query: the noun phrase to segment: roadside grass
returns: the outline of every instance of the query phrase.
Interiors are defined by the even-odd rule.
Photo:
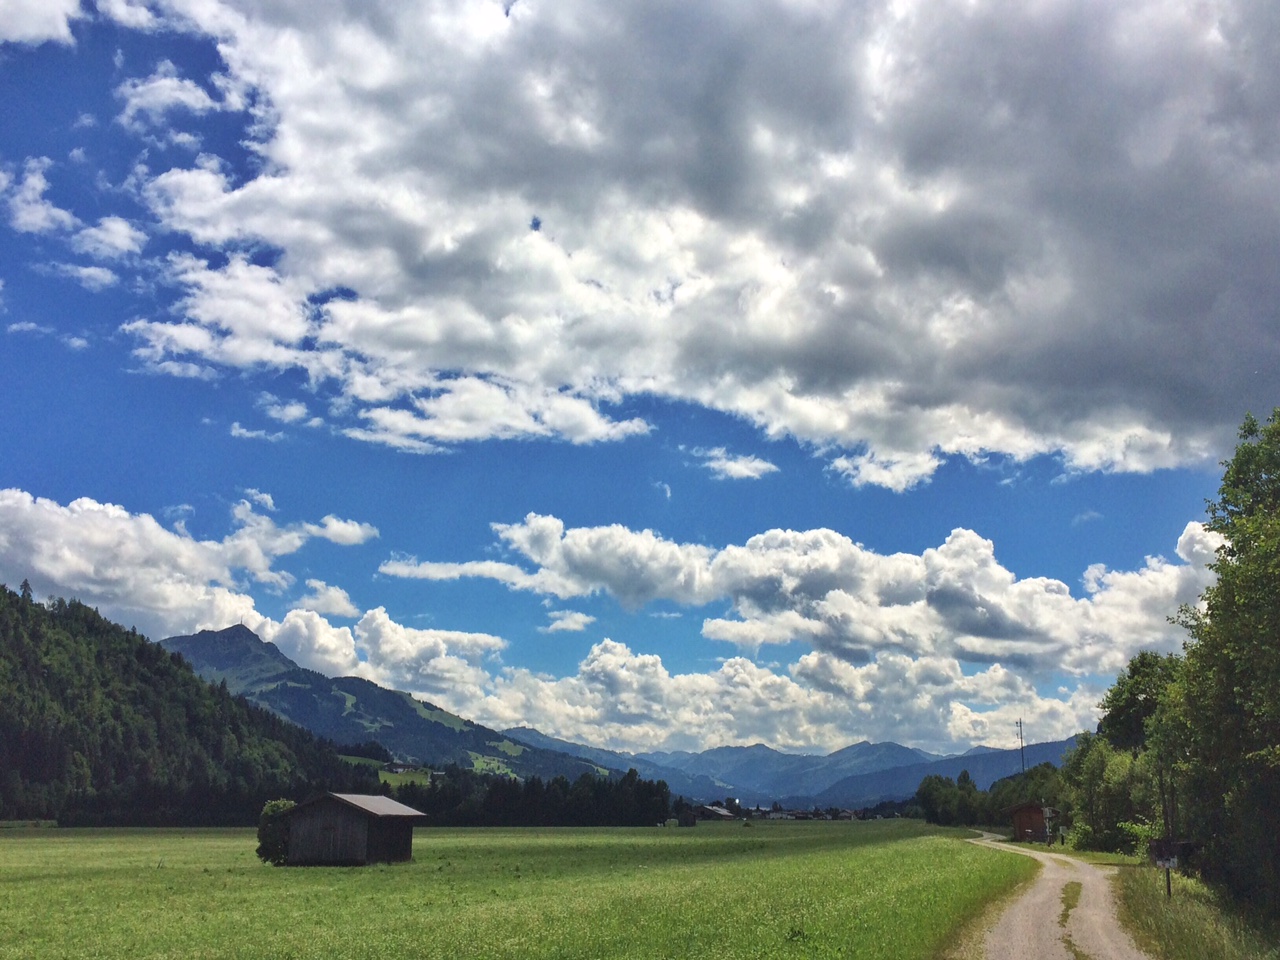
[[[1195,878],[1172,873],[1172,898],[1166,898],[1164,871],[1153,867],[1120,870],[1114,882],[1121,920],[1141,947],[1160,960],[1280,960],[1280,920],[1246,915],[1226,898]]]
[[[494,958],[834,958],[933,960],[966,921],[1035,872],[1035,863],[962,842],[965,831],[938,830],[910,820],[870,823],[815,823],[701,824],[697,828],[417,830],[414,863],[354,869],[265,867],[255,859],[253,830],[153,831],[101,830],[7,831],[0,838],[0,960],[95,957],[102,960],[160,958]]]

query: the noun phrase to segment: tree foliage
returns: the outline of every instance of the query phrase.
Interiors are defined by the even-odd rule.
[[[989,826],[1006,823],[1011,809],[1026,802],[1033,802],[1060,809],[1064,802],[1063,784],[1058,770],[1050,763],[1045,762],[1024,772],[994,782],[988,791],[979,790],[967,771],[962,771],[956,780],[937,774],[926,775],[918,788],[915,799],[928,822],[946,826]]]
[[[1164,691],[1180,672],[1180,658],[1173,654],[1162,655],[1152,651],[1140,651],[1129,663],[1106,694],[1100,705],[1104,713],[1098,727],[1098,734],[1102,736],[1113,746],[1120,749],[1137,750],[1146,746],[1146,726],[1149,719],[1155,714]]]
[[[1084,845],[1115,850],[1145,832],[1194,841],[1197,865],[1205,877],[1273,913],[1280,911],[1280,407],[1263,425],[1251,416],[1244,418],[1234,456],[1226,462],[1217,500],[1208,502],[1208,528],[1224,537],[1214,565],[1216,580],[1201,596],[1199,605],[1182,608],[1177,619],[1190,631],[1183,657],[1139,653],[1121,674],[1101,704],[1105,712],[1096,738],[1085,738],[1063,769],[1077,810],[1078,837]]]
[[[547,781],[535,776],[520,780],[449,766],[442,775],[433,776],[429,785],[407,783],[394,790],[394,798],[428,815],[433,826],[651,826],[672,816],[672,800],[666,782],[641,779],[634,769],[618,779],[585,773],[572,782],[560,775]]]
[[[1218,499],[1209,503],[1209,528],[1226,538],[1214,566],[1218,580],[1202,594],[1200,607],[1183,609],[1181,619],[1190,631],[1179,708],[1185,721],[1182,767],[1186,782],[1188,821],[1203,844],[1203,870],[1239,894],[1273,909],[1280,909],[1280,411],[1279,407],[1263,425],[1250,415],[1243,423],[1234,456],[1227,461]]]
[[[375,792],[378,786],[375,772],[340,761],[331,744],[198,678],[184,661],[132,631],[111,623],[83,604],[56,599],[45,605],[0,587],[0,819],[51,819],[74,824],[253,824],[265,800],[327,789]]]
[[[297,804],[292,800],[283,798],[269,801],[264,805],[259,818],[256,854],[264,863],[279,866],[287,862],[289,839],[289,822],[285,816]]]

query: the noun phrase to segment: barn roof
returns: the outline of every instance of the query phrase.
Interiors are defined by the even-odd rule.
[[[327,793],[299,805],[299,807],[306,807],[329,797],[377,817],[401,817],[424,818],[424,813],[382,795],[368,795]]]

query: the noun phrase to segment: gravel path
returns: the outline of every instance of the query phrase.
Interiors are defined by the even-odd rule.
[[[1138,950],[1117,921],[1109,877],[1113,871],[1047,852],[1047,848],[998,842],[993,834],[970,842],[1033,857],[1044,865],[1033,883],[1003,914],[985,936],[985,960],[1151,960],[1146,954]]]

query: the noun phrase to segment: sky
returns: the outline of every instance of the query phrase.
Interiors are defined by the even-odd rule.
[[[405,689],[473,720],[631,751],[764,743],[786,751],[825,752],[865,739],[951,752],[979,744],[1056,740],[1096,725],[1099,697],[1138,650],[1180,651],[1186,633],[1168,619],[1209,585],[1218,539],[1201,525],[1246,412],[1267,416],[1280,397],[1280,8],[1268,0],[829,0],[554,0],[1,0],[0,34],[0,582],[79,600],[155,639],[243,622],[303,666]]]

